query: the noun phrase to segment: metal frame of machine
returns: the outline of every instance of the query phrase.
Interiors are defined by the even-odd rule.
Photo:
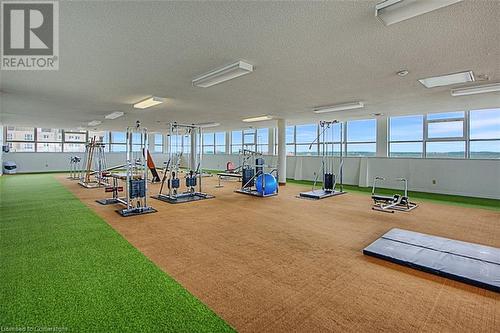
[[[376,194],[376,185],[377,181],[385,181],[385,178],[381,177],[375,177],[373,182],[372,193],[373,206],[372,209],[375,210],[394,214],[395,210],[408,212],[418,207],[416,203],[410,201],[408,194],[408,183],[407,179],[403,178],[395,179],[404,183],[404,195],[396,194],[392,196],[388,196],[380,195]]]
[[[125,217],[144,214],[153,213],[157,211],[147,204],[148,179],[148,156],[147,152],[148,146],[148,139],[147,128],[140,128],[140,123],[138,120],[135,128],[127,128],[126,137],[127,142],[126,155],[126,174],[114,173],[105,173],[105,176],[113,178],[113,182],[112,186],[107,186],[104,191],[113,193],[113,197],[101,200],[95,200],[99,203],[104,205],[115,204],[122,204],[126,208],[117,210],[119,214]],[[125,188],[126,196],[120,199],[118,193],[123,191],[123,187],[118,186],[118,180],[125,181]],[[140,135],[140,143],[133,142],[134,133]],[[137,151],[132,150],[134,145],[140,144],[140,149]]]
[[[316,139],[310,144],[309,149],[317,142],[321,144],[322,162],[321,173],[323,177],[321,189],[315,189],[319,174],[317,174],[311,191],[304,192],[300,192],[298,196],[300,198],[317,200],[339,195],[347,193],[343,191],[343,166],[344,162],[343,157],[342,143],[340,143],[339,158],[339,168],[337,174],[333,172],[335,159],[334,150],[335,138],[334,125],[339,123],[341,136],[342,134],[342,123],[336,120],[332,121],[319,121],[320,131]],[[337,185],[339,185],[340,190],[336,190]],[[339,183],[337,183],[337,175],[338,177]]]
[[[78,180],[80,179],[81,165],[80,167],[81,161],[81,157],[77,156],[71,156],[70,159],[70,170],[69,174],[68,179],[74,180]]]
[[[160,187],[159,193],[151,197],[172,204],[196,201],[213,198],[215,196],[202,192],[202,166],[203,152],[202,148],[203,132],[203,128],[197,125],[191,124],[170,123],[169,158],[165,168]],[[184,177],[186,189],[184,192],[178,190],[181,188],[181,181],[179,177],[180,167],[184,149],[184,136],[188,134],[191,138],[191,152],[188,161],[187,171]],[[175,152],[173,148],[172,139],[174,135],[178,138],[182,138],[180,146],[178,141],[176,141]],[[168,189],[168,193],[163,193],[165,182]]]
[[[86,149],[82,166],[85,167],[81,169],[79,179],[79,185],[80,185],[86,188],[95,188],[109,185],[106,180],[103,174],[107,169],[106,165],[105,146],[103,142],[99,140],[99,142],[94,135],[86,145]]]
[[[266,186],[265,182],[265,168],[269,168],[271,169],[268,173],[274,176],[277,183],[278,177],[278,170],[277,166],[266,165],[261,153],[256,152],[245,149],[240,151],[241,161],[241,188],[234,192],[244,194],[260,197],[268,197],[278,195],[279,187],[276,182],[276,187],[274,193],[265,194],[265,190]],[[260,193],[255,186],[256,180],[262,174],[262,186],[264,190]],[[250,164],[249,161],[253,157],[255,157],[255,164]]]

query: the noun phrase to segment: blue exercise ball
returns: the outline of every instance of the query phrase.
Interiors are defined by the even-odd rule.
[[[275,193],[277,189],[277,183],[276,179],[272,174],[266,173],[258,176],[256,179],[255,185],[258,192],[262,195],[267,195]],[[263,178],[264,180],[265,188],[263,188]]]

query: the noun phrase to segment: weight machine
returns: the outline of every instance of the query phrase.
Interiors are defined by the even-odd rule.
[[[395,213],[395,210],[408,212],[419,206],[415,203],[410,201],[408,194],[408,184],[407,179],[403,178],[399,178],[395,180],[404,183],[404,195],[396,194],[392,196],[387,196],[376,194],[376,185],[377,181],[385,181],[385,178],[381,177],[375,177],[373,182],[372,193],[373,206],[372,209],[374,210],[391,213]]]
[[[147,129],[139,127],[141,122],[137,121],[135,128],[127,128],[126,137],[127,142],[126,155],[126,173],[114,173],[106,172],[103,176],[112,178],[113,183],[105,188],[106,193],[112,192],[112,198],[97,200],[97,202],[104,205],[115,204],[123,204],[125,208],[116,211],[121,215],[125,217],[156,212],[156,210],[147,204],[148,166],[148,156],[147,152],[148,142],[148,138]],[[119,180],[125,182],[125,192],[126,196],[123,198],[119,198],[119,193],[124,191],[124,187],[118,185]],[[134,146],[140,147],[134,150]]]
[[[235,191],[237,193],[246,194],[261,197],[266,197],[273,196],[278,194],[278,185],[277,181],[278,177],[278,170],[277,166],[266,165],[261,153],[260,153],[246,149],[240,150],[241,162],[240,166],[241,168],[241,188]],[[265,168],[270,169],[269,172],[265,172]],[[255,164],[250,164],[252,160]]]
[[[166,165],[161,182],[159,193],[151,197],[173,204],[195,201],[214,198],[215,196],[202,192],[202,163],[203,153],[202,148],[203,132],[202,127],[195,125],[171,123],[169,135],[169,159]],[[185,189],[181,190],[180,167],[182,160],[184,148],[184,137],[190,137],[191,150],[187,165],[187,170],[184,176],[185,185]],[[163,193],[166,184],[168,191],[167,193]],[[175,145],[172,143],[175,137]]]
[[[84,169],[80,169],[79,184],[86,188],[94,188],[109,185],[103,175],[107,168],[106,167],[105,146],[102,140],[98,140],[95,136],[85,145],[86,149],[83,161]]]
[[[70,171],[68,179],[74,180],[78,180],[80,179],[80,175],[81,165],[80,167],[81,161],[81,157],[77,156],[71,156],[70,159]]]
[[[332,121],[319,121],[320,132],[315,140],[310,144],[309,149],[317,142],[319,142],[321,149],[322,160],[321,173],[323,177],[321,189],[315,189],[319,174],[317,172],[311,191],[299,193],[299,198],[312,199],[318,200],[347,193],[343,191],[343,166],[344,162],[343,158],[342,143],[339,143],[340,147],[339,152],[339,166],[337,174],[334,173],[335,159],[335,153],[334,149],[335,141],[335,134],[334,125],[339,123],[340,136],[342,136],[342,123],[336,120]],[[338,184],[339,190],[336,189]],[[339,142],[343,142],[341,138]]]

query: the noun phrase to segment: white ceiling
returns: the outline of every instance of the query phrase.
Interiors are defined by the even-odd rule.
[[[122,129],[139,119],[152,130],[162,130],[168,121],[189,122],[220,122],[223,128],[241,128],[249,125],[241,122],[242,118],[267,114],[287,119],[289,123],[311,122],[325,117],[342,119],[366,117],[373,113],[397,114],[493,107],[500,107],[500,93],[451,98],[448,88],[427,89],[417,82],[418,78],[466,70],[488,75],[491,83],[500,81],[500,1],[479,1],[463,2],[387,27],[374,17],[374,1],[277,2],[60,2],[60,71],[1,71],[0,120],[3,124],[74,128],[85,125],[92,120],[103,120],[102,129]],[[191,87],[191,80],[197,75],[240,59],[246,60],[256,66],[253,73],[210,88]],[[357,100],[365,101],[364,109],[319,116],[311,113],[312,106],[337,104]],[[145,110],[133,110],[131,104],[151,95],[169,98],[164,105]],[[104,121],[104,115],[114,111],[125,111],[126,117]],[[409,69],[409,75],[403,78],[396,75],[399,69]]]

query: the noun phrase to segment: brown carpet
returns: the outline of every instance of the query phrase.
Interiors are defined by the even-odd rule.
[[[500,332],[500,294],[362,255],[362,249],[390,229],[396,227],[500,248],[500,212],[426,203],[410,213],[389,214],[372,211],[369,195],[350,194],[318,201],[296,199],[295,195],[307,187],[290,184],[281,188],[278,197],[259,198],[233,193],[238,183],[224,182],[225,188],[215,188],[216,179],[204,179],[206,192],[214,194],[217,198],[191,203],[173,205],[152,199],[150,203],[159,213],[123,218],[113,211],[121,206],[101,206],[93,200],[107,197],[103,189],[85,189],[59,175],[58,179],[137,248],[240,332],[373,332],[386,331],[415,332]],[[155,194],[159,185],[151,185],[151,194]]]

